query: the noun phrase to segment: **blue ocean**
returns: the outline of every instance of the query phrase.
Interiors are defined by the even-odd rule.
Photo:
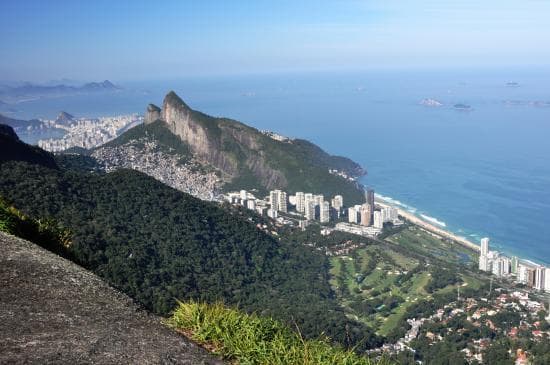
[[[99,116],[143,112],[148,102],[161,104],[163,96],[168,90],[174,90],[192,107],[213,115],[233,118],[261,129],[268,129],[293,137],[309,139],[331,153],[349,157],[363,165],[369,172],[362,182],[384,196],[390,197],[406,208],[476,242],[483,236],[491,237],[491,249],[550,265],[550,70],[509,70],[492,70],[381,71],[354,73],[324,73],[195,78],[137,82],[119,82],[125,89],[117,93],[38,100],[17,104],[15,116],[23,118],[53,118],[61,109],[77,116]],[[437,100],[441,106],[426,106],[419,103],[426,98]],[[455,108],[458,103],[469,107]]]

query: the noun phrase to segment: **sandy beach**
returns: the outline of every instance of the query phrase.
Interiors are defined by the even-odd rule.
[[[481,251],[480,250],[480,246],[464,238],[434,225],[420,218],[415,215],[400,208],[394,205],[389,204],[385,201],[377,197],[376,198],[376,204],[377,204],[383,207],[391,206],[397,209],[400,216],[414,224],[422,228],[443,238],[450,239],[464,246],[477,252]]]

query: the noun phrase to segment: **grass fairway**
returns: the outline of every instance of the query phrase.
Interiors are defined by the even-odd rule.
[[[356,250],[347,256],[331,257],[331,284],[338,296],[340,302],[349,317],[361,321],[370,326],[380,335],[387,336],[398,326],[409,308],[420,301],[432,299],[433,295],[452,292],[457,290],[458,285],[478,290],[483,283],[474,276],[464,271],[460,274],[463,283],[442,287],[429,294],[427,288],[432,281],[432,271],[441,266],[456,267],[457,264],[468,265],[476,258],[474,253],[459,245],[441,239],[415,226],[411,226],[386,238],[386,243],[382,242]]]

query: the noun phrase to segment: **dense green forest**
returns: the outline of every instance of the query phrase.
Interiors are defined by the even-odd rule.
[[[328,280],[329,263],[325,257],[302,245],[282,242],[260,231],[242,211],[236,214],[213,203],[207,203],[175,190],[141,173],[130,170],[121,170],[110,174],[90,173],[55,166],[51,168],[49,160],[43,165],[12,161],[0,163],[0,194],[26,215],[53,218],[72,232],[70,252],[80,264],[90,269],[155,313],[166,315],[175,307],[176,299],[193,299],[211,302],[219,300],[247,311],[274,317],[299,328],[305,337],[316,337],[323,333],[345,345],[356,345],[362,348],[378,344],[380,339],[364,325],[347,319],[336,301]],[[40,152],[29,148],[26,152],[30,156]]]

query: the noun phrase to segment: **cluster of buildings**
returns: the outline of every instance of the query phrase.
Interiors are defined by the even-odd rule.
[[[384,223],[403,224],[398,218],[398,209],[391,207],[383,207],[379,210],[375,206],[373,190],[368,190],[366,196],[368,202],[345,209],[342,195],[336,195],[327,201],[322,194],[299,192],[289,196],[284,190],[272,190],[265,199],[258,199],[252,194],[243,189],[239,192],[234,192],[226,195],[226,200],[233,204],[238,204],[274,219],[285,220],[279,216],[283,213],[288,216],[294,215],[299,221],[299,226],[304,229],[312,221],[317,221],[322,224],[337,222],[334,229],[359,235],[373,237],[382,231]]]
[[[59,152],[72,147],[80,147],[88,149],[96,147],[108,142],[116,137],[126,130],[143,122],[143,117],[136,114],[111,117],[103,117],[95,119],[82,118],[70,120],[69,122],[61,123],[50,122],[46,124],[52,128],[61,129],[67,133],[60,139],[51,138],[38,141],[38,146],[43,149],[53,152]]]
[[[489,250],[489,238],[483,238],[481,241],[481,249],[479,259],[479,269],[483,271],[492,273],[498,277],[515,277],[517,283],[523,284],[540,291],[545,291],[550,292],[550,269],[534,263],[521,261],[516,257],[510,258],[501,254],[496,251]]]
[[[93,151],[92,155],[105,172],[110,172],[122,168],[133,169],[144,173],[173,188],[192,195],[200,199],[211,201],[215,200],[222,184],[220,178],[213,172],[203,171],[199,168],[200,164],[192,160],[183,162],[177,154],[166,153],[154,139],[141,138],[121,145],[109,147],[103,146]]]

